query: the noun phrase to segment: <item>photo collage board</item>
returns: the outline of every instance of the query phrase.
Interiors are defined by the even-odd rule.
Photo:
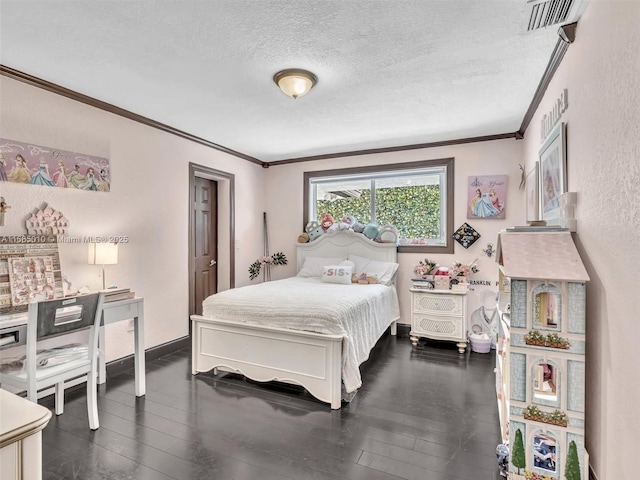
[[[35,241],[16,242],[16,237],[8,237],[0,236],[0,315],[24,312],[28,310],[28,303],[34,300],[48,300],[63,297],[63,288],[58,246],[54,237],[45,237],[39,238]],[[33,240],[29,237],[24,237],[25,240]]]

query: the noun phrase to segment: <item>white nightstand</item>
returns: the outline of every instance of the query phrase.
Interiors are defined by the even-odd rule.
[[[425,290],[411,289],[411,329],[410,336],[413,346],[417,345],[420,336],[432,339],[453,341],[457,342],[459,352],[463,354],[467,346],[466,308],[467,292],[453,292],[449,290]]]

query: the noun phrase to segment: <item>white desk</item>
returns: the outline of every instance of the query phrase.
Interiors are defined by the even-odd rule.
[[[104,303],[103,308],[103,319],[99,334],[99,348],[102,353],[99,358],[98,375],[98,384],[102,384],[106,382],[105,348],[105,325],[127,320],[133,319],[134,323],[134,359],[135,381],[135,393],[137,397],[144,396],[146,392],[145,371],[144,317],[143,308],[143,298],[137,297],[135,298]]]
[[[127,299],[104,303],[102,324],[99,334],[99,348],[101,352],[98,369],[98,384],[106,383],[106,370],[104,350],[105,344],[105,325],[127,320],[134,320],[134,357],[135,379],[135,396],[144,396],[146,391],[145,374],[144,314],[143,309],[143,298],[137,297],[132,299]],[[11,347],[25,344],[26,334],[27,312],[18,314],[10,315],[0,318],[0,347]]]

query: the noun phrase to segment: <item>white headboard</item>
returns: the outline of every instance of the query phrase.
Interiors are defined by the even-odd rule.
[[[307,243],[297,243],[297,271],[299,271],[307,256],[320,257],[342,257],[346,258],[349,254],[353,254],[379,261],[397,262],[397,245],[392,243],[380,243],[374,242],[362,234],[346,230],[329,233],[324,234],[314,241]]]

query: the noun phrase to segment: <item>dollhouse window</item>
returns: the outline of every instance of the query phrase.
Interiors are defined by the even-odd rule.
[[[553,365],[546,363],[541,363],[534,367],[533,392],[533,396],[541,399],[557,401],[557,388],[556,369]]]
[[[552,285],[545,285],[535,289],[533,293],[533,327],[536,328],[559,330],[560,328],[562,305],[562,298],[559,289]]]
[[[543,434],[538,434],[533,437],[533,464],[535,468],[555,473],[557,471],[556,454],[556,440],[551,436]]]

